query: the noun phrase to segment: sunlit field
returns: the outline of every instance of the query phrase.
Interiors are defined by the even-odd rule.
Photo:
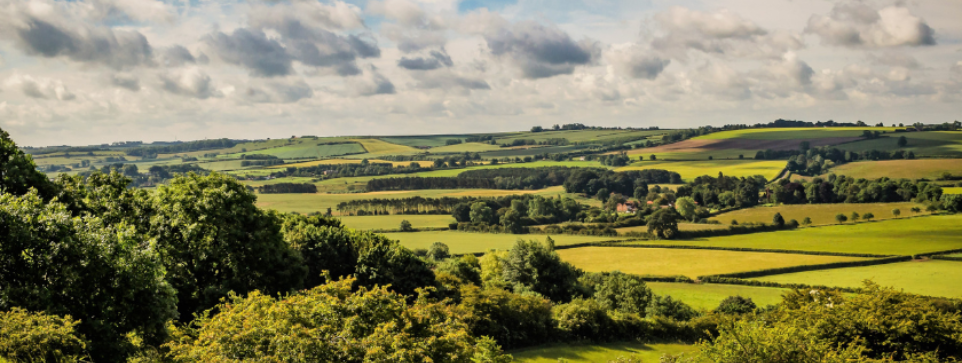
[[[612,361],[621,357],[641,359],[642,362],[657,362],[663,354],[672,354],[691,353],[695,351],[695,346],[682,344],[646,344],[634,342],[624,342],[622,343],[587,344],[557,344],[523,349],[509,352],[514,358],[514,362],[529,363],[555,363],[559,362],[582,363],[592,363]]]
[[[786,165],[784,161],[727,160],[706,160],[704,161],[687,161],[675,162],[651,161],[635,162],[629,166],[616,169],[616,171],[621,171],[651,169],[663,169],[679,173],[686,181],[705,175],[716,177],[721,173],[727,176],[742,177],[748,177],[756,175],[761,175],[768,179],[776,178]]]
[[[794,219],[800,223],[807,217],[811,219],[813,225],[837,224],[835,217],[839,212],[848,216],[853,212],[857,212],[860,216],[871,212],[876,220],[880,220],[896,218],[892,211],[898,209],[902,218],[918,215],[927,215],[924,205],[912,202],[901,202],[897,203],[861,203],[813,204],[783,205],[768,207],[763,206],[738,210],[717,215],[709,219],[728,225],[734,220],[740,223],[765,223],[772,224],[775,213],[780,213],[786,221]],[[910,210],[914,207],[920,207],[923,211],[919,213],[915,213]]]
[[[721,301],[730,296],[739,296],[751,298],[756,305],[760,307],[777,304],[782,301],[782,295],[790,289],[720,284],[703,284],[660,282],[646,282],[647,286],[657,295],[667,295],[680,300],[696,309],[711,310],[717,308]]]
[[[900,160],[866,161],[854,162],[840,165],[830,170],[833,173],[857,178],[876,179],[883,177],[916,179],[925,178],[932,180],[939,178],[945,171],[957,176],[962,176],[962,159],[916,159],[914,160]]]
[[[962,298],[962,271],[962,261],[927,260],[922,262],[917,261],[889,264],[803,272],[759,277],[752,280],[844,287],[861,287],[863,280],[871,280],[883,286],[893,287],[912,293],[925,295],[958,298]]]
[[[423,248],[428,248],[435,242],[441,242],[448,245],[451,253],[457,254],[485,252],[491,250],[507,250],[513,247],[519,239],[544,241],[547,236],[539,234],[522,235],[506,234],[475,233],[451,231],[432,231],[428,232],[414,232],[384,233],[387,237],[398,240],[405,246],[412,249]],[[558,235],[550,235],[556,246],[560,246],[579,243],[620,240],[625,238],[618,237],[568,235],[560,234]]]

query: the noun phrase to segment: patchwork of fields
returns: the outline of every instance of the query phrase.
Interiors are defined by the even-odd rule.
[[[682,161],[678,162],[656,161],[649,161],[637,162],[625,167],[616,169],[616,171],[642,170],[649,169],[662,169],[679,173],[685,181],[699,176],[708,175],[717,177],[719,173],[729,176],[742,177],[750,177],[756,175],[761,175],[770,180],[778,176],[787,164],[783,161],[728,160],[706,160],[704,161]]]
[[[857,178],[876,179],[884,177],[916,179],[925,178],[933,180],[938,179],[945,171],[957,176],[962,176],[962,159],[916,159],[914,160],[901,160],[867,161],[848,163],[833,168],[830,172],[840,175],[844,175]],[[893,170],[898,172],[893,174]]]

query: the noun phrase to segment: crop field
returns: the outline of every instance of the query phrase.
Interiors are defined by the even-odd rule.
[[[519,239],[543,241],[547,235],[535,234],[525,235],[505,234],[475,233],[452,231],[429,231],[425,232],[412,232],[384,233],[389,238],[397,240],[410,249],[427,248],[435,242],[442,242],[448,245],[452,254],[475,253],[485,252],[491,250],[507,250],[513,247]],[[560,235],[550,235],[556,246],[560,246],[579,243],[620,240],[624,238],[603,236],[586,236],[558,234]]]
[[[761,277],[753,279],[755,280],[785,283],[802,283],[806,284],[845,287],[861,287],[863,280],[871,280],[882,286],[901,289],[907,292],[924,295],[957,298],[962,298],[962,284],[957,283],[962,277],[962,262],[938,260],[924,260],[889,264],[802,272]]]
[[[632,357],[640,359],[644,362],[658,362],[662,354],[670,354],[674,355],[694,352],[696,348],[694,345],[677,344],[646,344],[635,342],[624,342],[620,343],[586,344],[555,344],[512,351],[507,352],[513,356],[515,362],[526,363],[556,363],[560,362],[581,363],[600,363],[612,361],[622,357],[627,358]]]
[[[675,162],[649,161],[637,162],[625,167],[615,169],[619,171],[653,169],[663,169],[679,173],[685,180],[693,179],[699,176],[708,175],[715,177],[720,173],[728,176],[747,177],[758,175],[764,175],[768,180],[776,178],[786,165],[784,161],[727,160],[726,160],[707,160],[703,161],[689,161]]]
[[[502,148],[496,145],[485,144],[481,143],[463,143],[461,144],[451,145],[434,147],[429,150],[430,152],[435,154],[448,153],[460,153],[467,152],[476,153],[502,150]]]
[[[402,145],[394,144],[378,139],[350,139],[362,145],[367,152],[364,156],[365,157],[376,155],[404,155],[422,153],[423,151],[413,147]],[[359,157],[355,155],[350,158],[353,158]]]
[[[858,152],[872,150],[884,150],[893,151],[899,149],[913,152],[918,156],[948,156],[957,157],[962,156],[962,132],[942,131],[928,131],[924,132],[916,132],[890,133],[881,138],[861,141],[845,145],[844,149],[849,151]],[[908,142],[906,146],[902,148],[898,147],[897,143],[899,136],[905,136]]]
[[[864,161],[848,163],[833,168],[830,172],[840,175],[844,175],[857,178],[876,179],[883,177],[917,179],[923,178],[936,179],[940,177],[943,172],[949,172],[957,176],[962,176],[962,159],[915,159],[909,160]]]
[[[297,167],[301,168],[306,167],[310,167],[320,165],[331,165],[354,164],[360,164],[363,159],[327,159],[323,160],[319,160],[270,166],[263,168],[266,169],[271,169],[293,167]],[[416,163],[420,165],[428,166],[432,162],[424,161],[406,161],[396,162],[373,159],[369,159],[369,162],[374,163],[391,163],[394,167],[403,166],[407,166],[412,163]]]
[[[751,298],[756,305],[760,307],[776,304],[782,302],[782,295],[790,289],[720,284],[704,284],[657,282],[645,282],[655,295],[667,295],[682,301],[696,309],[711,310],[717,308],[721,301],[730,296],[739,296]]]
[[[783,205],[767,207],[763,206],[738,210],[717,215],[709,219],[728,225],[734,220],[740,223],[750,222],[755,223],[772,223],[775,214],[780,213],[786,221],[794,219],[801,223],[805,217],[809,217],[814,225],[838,224],[834,217],[840,212],[849,217],[853,211],[863,215],[871,212],[877,220],[891,219],[895,217],[891,210],[899,208],[902,218],[917,215],[911,211],[911,207],[921,207],[924,211],[924,205],[912,202],[898,202],[900,203],[828,204],[817,204]],[[919,214],[928,214],[926,211]]]
[[[499,144],[508,143],[515,139],[532,139],[538,141],[543,141],[555,138],[563,138],[573,143],[578,142],[595,142],[626,137],[644,137],[664,134],[669,131],[664,130],[566,130],[562,131],[548,131],[537,133],[524,133],[495,139]]]
[[[204,162],[200,162],[196,164],[199,167],[210,170],[214,171],[218,171],[235,170],[242,169],[242,160],[232,160],[230,161],[220,161]]]
[[[810,139],[819,138],[850,137],[859,137],[866,130],[893,133],[896,128],[888,127],[829,127],[827,128],[770,128],[746,129],[716,132],[706,135],[698,136],[692,139],[744,139],[777,140]]]
[[[338,217],[342,222],[347,227],[359,230],[396,230],[400,228],[400,224],[404,219],[411,223],[413,228],[427,228],[448,227],[449,223],[454,223],[455,219],[450,215],[381,215],[379,216],[348,216]]]
[[[962,248],[962,215],[950,215],[946,216],[930,216],[914,218],[904,218],[875,222],[802,228],[796,230],[758,233],[752,234],[670,241],[674,244],[683,245],[795,250],[804,251],[822,251],[848,253],[907,255],[950,250]],[[649,242],[632,242],[636,244],[643,244]],[[662,244],[667,241],[657,241]]]
[[[763,269],[859,260],[862,258],[775,253],[723,251],[691,249],[636,248],[620,247],[585,247],[557,251],[562,259],[588,272],[619,271],[626,273],[645,275],[683,275],[695,278],[699,276],[729,273]]]
[[[499,150],[484,152],[479,155],[484,159],[511,157],[520,157],[536,155],[540,155],[546,153],[559,153],[570,152],[588,148],[590,147],[586,145],[570,145],[566,146],[533,146],[522,148],[499,148]]]
[[[462,140],[470,135],[418,135],[414,136],[404,136],[382,137],[377,138],[388,143],[414,147],[432,147],[432,148],[446,145],[446,141],[452,139],[458,139]]]
[[[943,194],[962,194],[962,187],[946,187],[948,188],[943,188]]]

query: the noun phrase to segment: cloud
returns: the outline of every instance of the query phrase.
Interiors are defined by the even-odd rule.
[[[823,44],[846,47],[861,48],[875,48],[905,46],[922,46],[935,44],[934,31],[924,20],[914,15],[906,8],[898,5],[887,7],[877,10],[862,2],[844,2],[835,5],[831,12],[827,15],[814,15],[810,17],[805,31],[819,36]]]
[[[394,84],[387,78],[379,73],[375,67],[370,66],[360,75],[350,79],[348,84],[351,92],[357,96],[370,96],[384,94],[394,94],[396,91]]]
[[[595,41],[588,39],[576,42],[565,32],[553,26],[546,26],[533,21],[522,21],[509,26],[486,30],[483,36],[492,54],[499,57],[507,57],[520,69],[524,77],[532,79],[545,78],[563,74],[571,74],[576,66],[593,64],[600,56],[600,45]]]
[[[219,32],[215,32],[204,37],[203,41],[224,61],[233,64],[243,66],[251,71],[251,75],[265,77],[289,75],[292,71],[292,58],[284,47],[277,41],[273,39],[268,39],[264,32],[256,29],[238,28],[230,35]]]
[[[383,24],[380,31],[382,35],[396,43],[399,51],[406,53],[410,53],[434,47],[443,47],[447,41],[445,34],[447,26],[445,19],[439,15],[430,15],[417,4],[407,0],[387,0],[383,1],[373,1],[368,4],[366,12],[373,15],[379,15],[396,22]]]
[[[68,90],[62,81],[45,78],[35,78],[29,75],[14,75],[8,79],[6,83],[7,87],[14,89],[19,89],[25,96],[40,99],[56,99],[62,101],[68,101],[76,99],[76,95]]]
[[[799,60],[793,52],[788,52],[781,60],[770,62],[766,69],[770,75],[773,75],[778,81],[787,81],[791,84],[802,86],[810,85],[812,82],[812,78],[815,72],[806,62]]]
[[[907,54],[894,52],[885,52],[880,54],[868,54],[867,57],[869,61],[875,64],[896,67],[901,67],[909,69],[920,69],[921,65],[915,57]]]
[[[86,17],[101,20],[110,20],[120,22],[132,21],[139,22],[147,22],[170,23],[176,19],[176,12],[172,6],[161,1],[153,0],[93,0],[76,5],[85,13]]]
[[[962,74],[962,61],[958,61],[957,63],[950,67],[950,70],[955,73],[958,74]]]
[[[184,47],[180,45],[175,45],[164,49],[161,59],[162,64],[168,67],[177,67],[189,64],[197,63],[197,59]]]
[[[192,67],[173,73],[165,73],[160,75],[161,85],[163,89],[173,94],[200,99],[206,99],[212,97],[222,97],[221,91],[214,89],[211,77],[197,67]]]
[[[110,77],[110,81],[112,85],[126,89],[136,92],[140,90],[141,88],[139,80],[137,77],[129,74],[111,74]]]
[[[753,57],[757,56],[770,57],[779,56],[789,50],[801,49],[805,46],[797,35],[784,31],[770,32],[751,21],[743,18],[727,10],[722,10],[710,13],[679,7],[672,7],[667,11],[656,15],[655,20],[662,34],[655,37],[651,42],[652,48],[670,55],[677,59],[686,60],[688,51],[695,50],[705,53],[712,54]]]
[[[487,90],[491,88],[489,84],[485,80],[478,78],[463,76],[449,69],[446,69],[433,72],[418,72],[413,75],[417,81],[415,87],[421,89],[442,89]]]
[[[670,59],[665,59],[655,54],[645,51],[639,47],[635,46],[631,46],[626,48],[612,50],[606,53],[605,57],[615,68],[619,73],[632,78],[652,80],[656,78],[670,63]]]
[[[431,51],[427,57],[408,58],[402,57],[398,62],[398,66],[410,70],[431,70],[443,67],[450,67],[454,65],[450,57],[442,50],[440,51]]]
[[[313,90],[307,83],[300,79],[290,81],[263,81],[247,86],[241,94],[244,99],[249,101],[263,103],[289,103],[296,102],[302,99],[312,97],[314,94]]]

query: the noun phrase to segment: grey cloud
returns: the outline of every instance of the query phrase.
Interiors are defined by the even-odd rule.
[[[28,97],[40,99],[57,99],[61,101],[68,101],[76,99],[76,95],[71,92],[66,88],[61,81],[42,78],[36,79],[28,75],[22,76],[15,76],[11,78],[10,83],[21,90],[22,93]]]
[[[355,95],[364,96],[369,96],[383,94],[394,94],[396,91],[394,84],[387,78],[379,73],[375,67],[371,66],[368,70],[364,71],[363,74],[354,79],[350,79],[349,83],[350,87]]]
[[[218,32],[207,35],[203,39],[217,54],[220,58],[229,63],[243,66],[250,70],[252,75],[265,77],[289,75],[292,71],[292,58],[281,44],[272,39],[268,39],[263,31],[238,28],[230,35]]]
[[[893,52],[886,52],[881,54],[869,54],[868,57],[870,61],[876,64],[897,67],[902,67],[910,69],[918,69],[922,67],[918,60],[910,55]]]
[[[34,80],[24,80],[21,84],[21,90],[26,96],[34,98],[38,98],[43,99],[48,98],[46,94],[41,90],[41,86]]]
[[[497,56],[507,56],[513,59],[519,67],[526,78],[544,78],[562,74],[571,74],[577,65],[587,65],[592,63],[600,56],[600,48],[596,42],[587,39],[579,42],[573,41],[568,34],[559,29],[552,27],[547,27],[532,21],[523,21],[510,26],[486,33],[484,37],[491,52]]]
[[[459,88],[469,90],[489,90],[491,87],[485,80],[463,76],[454,72],[447,70],[448,71],[428,72],[419,72],[414,75],[417,80],[416,87],[422,89],[446,89]]]
[[[728,11],[709,13],[674,6],[666,12],[656,15],[655,19],[664,33],[651,40],[651,47],[682,60],[687,59],[687,50],[696,50],[706,53],[739,56],[760,56],[771,57],[778,56],[788,50],[804,48],[804,44],[798,36],[785,32],[769,32],[753,22]]]
[[[164,50],[163,53],[162,60],[164,65],[170,67],[176,67],[184,65],[197,63],[197,59],[184,47],[180,45],[175,45]]]
[[[876,10],[865,3],[859,2],[843,2],[836,5],[828,15],[813,15],[809,20],[805,31],[819,36],[823,44],[847,47],[863,47],[874,48],[904,46],[920,46],[937,44],[934,35],[934,30],[922,19],[912,14],[907,8],[900,6],[891,6]]]
[[[220,97],[222,94],[213,87],[212,80],[206,73],[196,68],[191,68],[175,74],[164,74],[160,75],[161,84],[163,89],[173,94],[202,99],[206,99],[212,97]]]
[[[264,103],[289,103],[296,102],[305,98],[311,98],[314,94],[313,90],[307,83],[302,80],[298,80],[293,82],[282,82],[276,81],[266,82],[261,85],[255,85],[247,87],[243,94],[244,98],[250,101]]]
[[[609,52],[606,57],[615,67],[617,71],[629,77],[643,79],[654,80],[670,63],[670,59],[666,59],[656,55],[647,53],[632,46],[631,48]]]
[[[453,62],[450,57],[443,51],[432,51],[429,53],[429,57],[425,57],[409,58],[403,57],[399,60],[398,65],[403,68],[411,70],[431,70],[443,67],[449,67],[453,66]]]
[[[24,27],[19,28],[15,32],[19,45],[29,54],[52,58],[62,56],[74,61],[88,63],[98,63],[117,69],[126,68],[151,63],[152,55],[152,47],[144,36],[138,32],[115,30],[107,28],[84,26],[80,29],[72,29],[25,14]]]
[[[138,78],[132,75],[122,74],[114,74],[110,76],[110,82],[115,86],[130,90],[136,92],[141,89],[140,83]]]

